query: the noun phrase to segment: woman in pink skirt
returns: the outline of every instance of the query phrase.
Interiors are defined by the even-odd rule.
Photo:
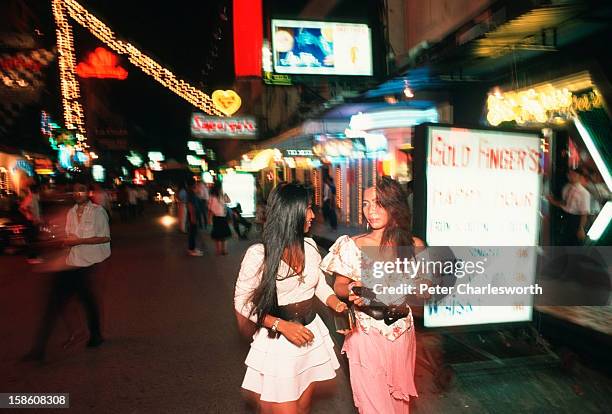
[[[334,273],[336,277],[334,287],[337,295],[348,299],[355,304],[356,327],[346,337],[342,351],[349,358],[350,378],[355,405],[361,414],[392,413],[408,413],[410,396],[417,396],[414,380],[416,348],[412,314],[409,306],[403,304],[401,310],[394,314],[401,316],[395,322],[387,324],[382,316],[365,311],[366,299],[358,296],[352,290],[357,286],[362,286],[362,261],[365,255],[364,250],[371,252],[390,247],[397,253],[397,246],[404,246],[413,249],[423,245],[422,241],[411,236],[411,216],[406,194],[396,181],[385,177],[374,187],[365,189],[362,208],[370,232],[355,237],[341,236],[330,249],[329,253],[322,261],[321,268],[325,271]]]
[[[262,235],[263,243],[250,246],[243,259],[235,290],[234,305],[240,319],[244,317],[256,323],[258,328],[254,335],[246,361],[247,369],[242,388],[257,394],[260,413],[300,414],[309,412],[314,383],[334,378],[339,365],[328,330],[322,320],[313,310],[314,296],[336,312],[345,312],[348,305],[340,301],[326,281],[320,267],[321,257],[313,240],[303,236],[309,229],[314,216],[307,191],[303,186],[295,184],[281,184],[272,191],[268,200],[266,219]]]

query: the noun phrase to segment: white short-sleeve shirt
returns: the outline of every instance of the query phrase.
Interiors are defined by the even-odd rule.
[[[588,215],[590,212],[590,203],[591,195],[585,187],[578,183],[574,184],[568,184],[563,188],[562,195],[564,202],[563,210],[572,215]]]
[[[107,213],[102,206],[89,202],[85,205],[80,222],[76,214],[77,208],[77,204],[68,211],[66,225],[66,235],[74,235],[80,238],[103,237],[110,237],[110,231]],[[71,266],[83,267],[87,267],[103,261],[109,257],[111,253],[110,242],[107,243],[79,245],[71,247],[66,263]]]

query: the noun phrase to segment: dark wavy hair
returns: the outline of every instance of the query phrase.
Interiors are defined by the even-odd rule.
[[[377,201],[380,205],[387,213],[388,221],[383,233],[381,241],[381,247],[390,245],[399,246],[414,246],[412,231],[412,216],[408,202],[408,194],[397,181],[384,175],[376,184],[376,193]]]
[[[300,184],[288,183],[283,183],[274,188],[268,197],[266,212],[266,221],[263,228],[262,240],[264,247],[264,261],[262,265],[262,279],[258,287],[254,291],[250,301],[254,304],[253,313],[257,315],[258,324],[261,325],[266,314],[274,314],[278,305],[277,296],[276,282],[301,273],[304,269],[305,264],[304,243],[304,230],[306,213],[311,201],[310,196],[306,188]],[[294,273],[283,275],[278,275],[279,263],[284,259]]]

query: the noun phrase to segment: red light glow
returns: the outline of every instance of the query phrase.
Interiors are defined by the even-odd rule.
[[[243,77],[252,76],[261,77],[262,67],[263,23],[262,8],[262,0],[234,0],[233,7],[234,56],[235,66],[235,73],[237,77]]]
[[[128,75],[127,71],[118,64],[118,57],[111,52],[103,48],[99,47],[89,54],[86,61],[78,64],[76,68],[76,73],[83,78],[93,78],[116,79],[122,80],[126,79]]]

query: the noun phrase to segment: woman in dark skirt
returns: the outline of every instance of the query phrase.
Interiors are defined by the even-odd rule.
[[[225,204],[226,196],[223,194],[220,186],[216,186],[211,190],[209,202],[209,222],[212,221],[212,229],[211,236],[215,241],[215,249],[217,255],[227,255],[226,243],[225,240],[232,235],[228,222],[227,216],[227,212]]]

